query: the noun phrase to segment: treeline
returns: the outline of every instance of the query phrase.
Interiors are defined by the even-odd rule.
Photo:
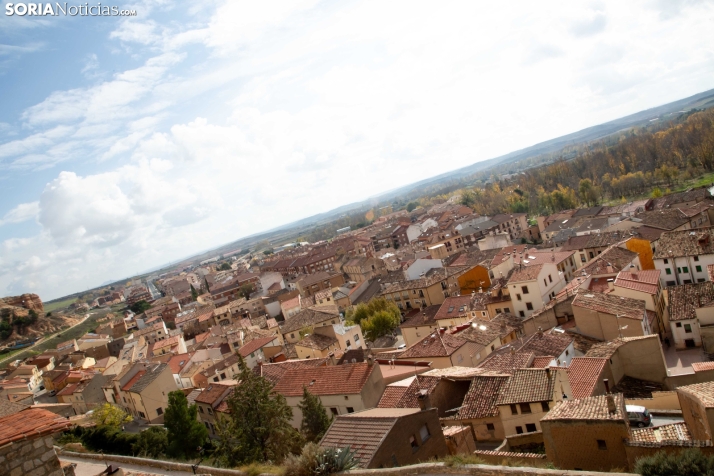
[[[612,138],[587,146],[573,160],[559,160],[551,164],[527,170],[507,182],[494,181],[482,187],[462,190],[462,203],[471,206],[479,213],[489,215],[500,213],[526,212],[530,214],[543,214],[580,206],[593,206],[608,198],[625,200],[645,194],[662,195],[662,190],[714,170],[714,110],[710,109],[693,113],[679,123],[670,123],[668,127],[658,129],[637,129],[622,133],[613,144]]]

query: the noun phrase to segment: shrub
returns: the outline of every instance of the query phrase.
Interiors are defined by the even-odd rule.
[[[284,460],[285,476],[326,476],[335,473],[349,470],[357,467],[358,462],[355,458],[355,452],[348,447],[342,448],[321,448],[315,443],[307,443],[299,456],[290,455]]]
[[[707,457],[698,449],[688,449],[677,454],[671,454],[661,451],[652,456],[640,458],[635,465],[634,472],[644,476],[666,476],[670,475],[687,476],[703,475],[704,476],[714,476],[714,456]]]
[[[139,441],[139,435],[133,434],[125,433],[116,427],[106,426],[98,426],[84,431],[81,437],[82,443],[89,449],[95,451],[101,451],[106,453],[113,454],[132,456],[134,455],[133,446]]]
[[[474,455],[458,454],[456,455],[450,455],[443,458],[442,460],[446,466],[451,467],[455,467],[472,464],[487,464],[484,460]]]
[[[156,458],[165,454],[168,446],[168,433],[166,429],[162,427],[150,427],[150,428],[141,432],[138,436],[137,441],[133,444],[132,449],[134,453],[139,456],[151,457]]]
[[[315,443],[309,443],[304,446],[300,455],[291,455],[287,456],[283,463],[285,468],[285,476],[314,476],[317,465],[317,459],[318,455],[321,451],[321,448]]]

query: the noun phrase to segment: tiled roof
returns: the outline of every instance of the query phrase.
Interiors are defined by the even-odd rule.
[[[195,397],[195,402],[208,404],[215,408],[220,401],[229,391],[234,386],[217,383],[210,383],[207,388],[203,389],[201,393]]]
[[[280,332],[284,334],[290,332],[298,331],[306,327],[309,327],[323,322],[328,320],[335,319],[339,322],[339,312],[335,309],[334,311],[330,308],[322,307],[320,308],[313,308],[303,309],[285,321],[281,328]]]
[[[662,197],[657,198],[653,200],[653,209],[665,209],[677,204],[694,201],[698,202],[712,197],[707,187],[701,187],[703,188],[698,188],[681,192],[669,194]]]
[[[637,428],[632,428],[630,432],[630,441],[639,442],[645,442],[656,443],[666,441],[687,441],[692,439],[691,435],[685,422],[678,422],[657,427]]]
[[[179,374],[182,368],[187,364],[190,359],[195,353],[186,353],[182,354],[172,355],[170,359],[167,363],[171,370],[173,374]]]
[[[417,398],[417,394],[424,391],[428,394],[432,393],[436,387],[441,381],[441,377],[434,377],[417,375],[394,407],[397,408],[419,408],[419,404]]]
[[[450,356],[459,349],[468,343],[466,339],[436,330],[431,333],[405,350],[399,357],[401,359],[417,359],[425,357],[445,357]]]
[[[615,286],[643,292],[653,295],[657,294],[659,290],[659,281],[661,270],[643,270],[633,272],[625,271],[621,271],[617,276],[614,283]]]
[[[555,377],[550,369],[533,369],[528,368],[515,370],[497,401],[497,405],[503,405],[532,402],[547,401],[553,400]]]
[[[435,316],[435,320],[452,318],[465,315],[469,310],[471,300],[471,296],[467,295],[461,295],[463,296],[451,297],[446,298],[439,308]]]
[[[648,226],[665,230],[673,230],[687,223],[690,219],[680,209],[668,209],[666,210],[655,210],[642,212],[636,215],[636,218],[640,220],[642,224]]]
[[[678,393],[680,391],[698,399],[705,408],[714,408],[714,381],[709,381],[685,386],[681,386],[677,388]]]
[[[377,406],[379,408],[396,408],[398,403],[408,389],[410,387],[400,386],[394,386],[390,385],[385,388],[384,392]]]
[[[631,341],[650,338],[659,338],[655,335],[650,335],[646,336],[642,336],[619,338],[607,342],[603,342],[592,345],[585,356],[586,357],[591,357],[610,358],[617,350],[621,346]]]
[[[668,292],[669,301],[668,308],[670,321],[675,321],[696,319],[696,309],[714,301],[714,283],[709,280],[704,282],[687,284],[669,287]]]
[[[477,343],[483,346],[490,344],[496,339],[507,336],[516,329],[498,322],[475,320],[473,322],[459,326],[452,332],[456,336],[469,341]]]
[[[496,266],[500,264],[508,259],[509,255],[513,255],[514,259],[514,263],[518,259],[519,255],[523,253],[528,249],[528,245],[523,244],[519,245],[514,245],[505,247],[499,250],[497,254],[493,258],[491,262],[491,267]]]
[[[526,266],[515,268],[508,282],[511,283],[515,283],[535,280],[538,276],[541,270],[542,270],[543,264],[538,264],[533,266]]]
[[[275,340],[277,338],[274,336],[268,336],[260,338],[256,338],[252,340],[243,346],[239,348],[239,352],[243,357],[247,357],[247,356]]]
[[[348,446],[355,452],[355,457],[359,462],[359,467],[366,468],[369,464],[385,438],[398,421],[399,417],[367,418],[351,418],[347,415],[342,415],[337,417],[328,430],[319,444],[323,447],[340,448]]]
[[[608,360],[605,358],[581,357],[573,358],[568,368],[568,376],[572,392],[573,398],[583,398],[591,396],[600,378],[601,373],[605,366]]]
[[[616,409],[612,414],[608,411],[607,396],[596,396],[578,399],[572,399],[564,400],[556,404],[541,421],[570,420],[596,420],[625,421],[624,402],[624,397],[620,394],[614,394],[613,397]]]
[[[580,271],[592,275],[596,275],[614,274],[618,273],[624,269],[627,269],[634,259],[638,257],[637,253],[614,245],[589,261],[582,267]]]
[[[329,348],[329,347],[338,343],[337,339],[333,337],[320,334],[314,333],[305,337],[294,345],[298,346],[318,350],[324,350]]]
[[[457,415],[456,419],[475,419],[498,416],[499,412],[497,406],[497,402],[501,393],[509,378],[506,374],[501,376],[478,376],[474,377],[460,409]]]
[[[420,310],[416,309],[406,314],[406,319],[400,326],[400,328],[411,327],[436,326],[437,324],[435,317],[440,309],[440,305],[434,305],[423,308]]]
[[[18,413],[14,413],[0,418],[0,447],[12,442],[28,438],[33,438],[52,434],[67,429],[71,424],[69,420],[49,411],[41,409],[29,409]]]
[[[532,353],[537,356],[551,356],[559,357],[567,349],[569,345],[573,343],[573,338],[567,335],[561,334],[548,334],[541,332],[537,332],[531,336],[524,339],[523,345],[519,347],[517,351],[521,353]],[[509,345],[517,345],[515,340],[513,343],[509,343]]]
[[[511,374],[517,369],[523,368],[527,368],[531,363],[535,357],[533,353],[519,353],[506,351],[504,352],[493,352],[482,362],[477,367],[487,370]]]
[[[305,368],[296,368],[286,371],[274,387],[274,391],[285,396],[302,396],[304,385],[313,395],[340,395],[359,394],[373,371],[380,364],[357,363],[332,366]]]
[[[124,390],[130,391],[134,393],[139,393],[147,387],[167,368],[167,364],[163,363],[158,365],[148,366],[147,370],[143,373],[139,379],[133,382],[131,386],[125,386]]]
[[[207,368],[200,373],[207,377],[211,377],[224,370],[233,366],[239,362],[239,356],[236,354],[231,354],[231,355]],[[229,376],[230,378],[234,376]]]
[[[29,405],[13,402],[12,402],[6,398],[0,398],[0,417],[3,417],[17,413],[29,407]]]
[[[556,358],[553,356],[547,355],[549,356],[539,356],[534,358],[532,363],[531,364],[530,368],[545,368],[550,366],[550,362],[551,362]]]
[[[700,362],[692,363],[692,369],[696,372],[700,372],[705,371],[714,370],[714,362],[709,361],[711,362]]]
[[[616,315],[622,318],[628,318],[642,321],[645,314],[645,301],[614,295],[594,292],[582,293],[577,294],[572,303],[572,307],[578,307],[607,314]]]
[[[653,256],[654,259],[662,259],[676,257],[696,256],[710,254],[714,254],[714,227],[707,227],[694,230],[671,231],[662,233]]]

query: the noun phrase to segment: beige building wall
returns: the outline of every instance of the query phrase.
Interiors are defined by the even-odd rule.
[[[428,335],[432,332],[438,328],[435,324],[434,326],[430,326],[408,327],[401,328],[402,332],[402,336],[404,340],[405,345],[409,347],[420,340]]]
[[[620,317],[619,320],[616,315],[603,313],[577,306],[573,306],[573,313],[577,328],[583,334],[604,341],[609,341],[621,337],[636,337],[645,335],[642,325],[642,321],[629,318]]]

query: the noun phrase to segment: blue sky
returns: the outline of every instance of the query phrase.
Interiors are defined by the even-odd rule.
[[[135,17],[19,17],[0,15],[0,296],[34,291],[46,300],[99,285],[244,236],[425,178],[631,113],[714,88],[714,57],[710,33],[714,12],[711,2],[651,0],[624,2],[482,2],[276,1],[260,2],[232,1],[174,2],[157,0],[133,3],[101,3],[138,11]]]

